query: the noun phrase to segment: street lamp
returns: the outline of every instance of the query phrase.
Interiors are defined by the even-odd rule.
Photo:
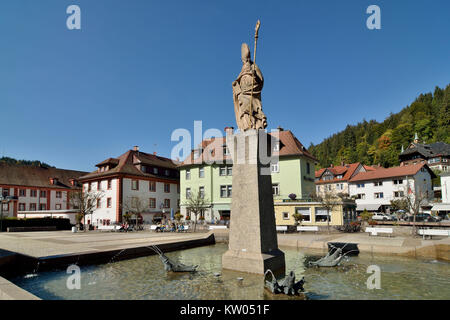
[[[3,204],[6,204],[10,202],[18,199],[18,197],[16,196],[8,196],[0,195],[0,228],[0,232],[2,232],[3,214]]]

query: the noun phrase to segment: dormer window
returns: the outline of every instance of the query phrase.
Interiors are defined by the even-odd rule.
[[[50,184],[55,185],[59,184],[58,183],[58,178],[50,178]]]

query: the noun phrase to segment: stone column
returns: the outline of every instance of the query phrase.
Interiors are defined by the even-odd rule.
[[[269,268],[277,276],[285,276],[285,260],[284,253],[278,249],[272,189],[272,183],[270,171],[270,156],[267,152],[271,136],[261,130],[250,130],[237,134],[227,134],[227,144],[233,160],[232,195],[229,241],[229,248],[222,258],[222,268],[244,272],[262,274]]]

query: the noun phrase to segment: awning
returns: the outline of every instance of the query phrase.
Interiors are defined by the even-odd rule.
[[[434,204],[432,208],[431,207],[431,211],[450,211],[450,203],[441,203],[439,204]]]
[[[358,204],[356,210],[357,211],[365,211],[363,210],[372,211],[378,211],[381,205],[379,204]]]

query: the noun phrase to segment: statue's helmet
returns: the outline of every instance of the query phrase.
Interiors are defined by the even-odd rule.
[[[250,50],[247,44],[245,43],[243,43],[241,47],[241,54],[242,62],[245,62],[250,61]]]

